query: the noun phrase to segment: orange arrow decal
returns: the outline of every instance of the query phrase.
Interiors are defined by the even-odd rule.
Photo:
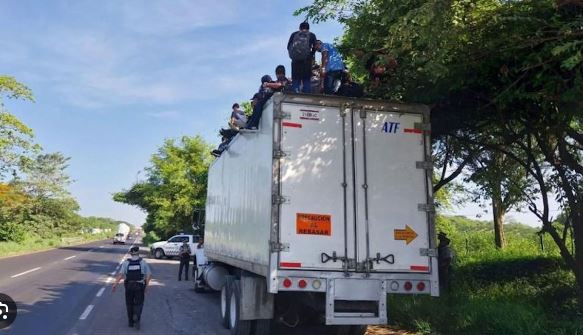
[[[397,240],[405,240],[407,245],[411,243],[414,239],[415,240],[418,235],[412,228],[407,225],[406,225],[405,229],[395,229],[394,232],[394,239]]]

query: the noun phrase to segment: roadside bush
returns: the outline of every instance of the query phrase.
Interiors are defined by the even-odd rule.
[[[155,242],[160,241],[160,239],[158,235],[153,231],[151,231],[147,233],[142,240],[144,246],[148,246]]]
[[[0,224],[0,241],[8,241],[20,243],[24,241],[26,237],[26,230],[19,224],[12,222],[7,222]]]

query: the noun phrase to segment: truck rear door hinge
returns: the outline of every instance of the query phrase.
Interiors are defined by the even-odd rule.
[[[287,197],[278,195],[272,195],[272,204],[283,204],[291,202],[289,201],[291,200]]]
[[[422,204],[418,204],[418,209],[419,211],[430,212],[435,212],[435,207],[432,203],[430,204],[424,203]]]
[[[270,241],[270,248],[271,252],[289,252],[289,251],[290,248],[289,243],[282,243],[278,242]]]
[[[274,119],[291,119],[291,113],[282,112],[280,113],[275,113],[274,115]]]
[[[418,122],[414,123],[414,129],[419,130],[426,132],[430,132],[431,130],[431,124],[429,123],[423,123]]]
[[[437,249],[425,248],[420,248],[420,254],[421,256],[434,257],[438,257],[438,254]]]
[[[273,152],[273,158],[276,159],[280,159],[285,157],[289,155],[290,154],[282,150],[275,149]]]

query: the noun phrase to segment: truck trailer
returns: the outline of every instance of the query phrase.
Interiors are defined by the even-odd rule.
[[[363,334],[367,325],[388,323],[387,294],[412,294],[439,295],[432,186],[429,110],[425,105],[329,96],[276,93],[265,105],[258,130],[242,130],[231,142],[227,150],[211,164],[209,172],[204,234],[204,258],[199,256],[194,285],[197,291],[208,289],[221,290],[221,320],[233,334],[268,334],[272,324],[300,327],[321,323],[337,334]]]

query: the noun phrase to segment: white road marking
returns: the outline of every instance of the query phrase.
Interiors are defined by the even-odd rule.
[[[36,267],[38,268],[34,268],[30,270],[28,270],[24,272],[11,276],[11,278],[14,278],[27,274],[38,270],[42,268],[40,267]]]
[[[88,316],[94,307],[94,305],[88,305],[84,312],[83,313],[80,317],[79,320],[85,320]]]
[[[65,260],[69,260],[78,256],[75,255],[73,256],[71,256],[64,259]]]
[[[96,297],[100,297],[103,293],[105,289],[105,287],[103,287],[97,292]]]
[[[106,246],[103,245],[98,248],[104,248]]]
[[[114,278],[112,277],[108,277],[106,281],[106,283],[111,283],[109,282],[113,281]]]

